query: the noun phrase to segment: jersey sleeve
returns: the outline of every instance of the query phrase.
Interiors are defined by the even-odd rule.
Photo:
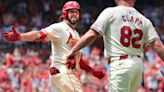
[[[110,17],[112,16],[112,12],[111,9],[107,8],[108,9],[103,10],[100,14],[95,22],[91,25],[91,29],[95,30],[96,31],[102,35],[104,35],[105,31],[106,31],[110,21]]]
[[[160,39],[157,33],[150,20],[148,22],[148,26],[146,32],[145,42],[145,46],[149,46],[149,44],[153,41],[157,39]]]
[[[60,33],[56,31],[58,31],[56,26],[54,25],[56,24],[53,24],[49,26],[45,28],[44,28],[40,30],[47,34],[47,36],[45,40],[45,41],[56,40],[60,37]]]

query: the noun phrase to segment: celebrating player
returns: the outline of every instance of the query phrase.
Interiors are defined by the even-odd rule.
[[[143,64],[142,59],[141,57],[143,53],[144,47],[150,47],[155,50],[162,60],[164,61],[164,47],[159,38],[150,20],[145,17],[141,14],[134,8],[133,7],[136,1],[137,0],[114,0],[117,5],[116,7],[111,7],[104,9],[100,15],[99,15],[97,19],[91,26],[87,33],[83,35],[81,39],[78,42],[72,49],[67,56],[68,59],[74,56],[75,52],[76,52],[87,45],[95,40],[99,35],[103,35],[104,44],[105,48],[104,49],[104,53],[105,57],[109,60],[110,65],[110,69],[108,77],[108,92],[136,92],[143,74]]]
[[[79,18],[80,9],[80,5],[75,1],[69,1],[63,6],[62,11],[62,16],[63,21],[58,23],[55,23],[47,27],[42,29],[39,31],[32,31],[25,33],[20,34],[16,32],[16,31],[13,25],[12,28],[12,32],[7,32],[3,33],[3,37],[4,36],[6,40],[11,41],[33,41],[31,42],[45,41],[43,42],[51,41],[52,54],[53,58],[52,62],[51,63],[50,72],[52,76],[51,75],[51,80],[52,84],[55,89],[55,92],[83,92],[83,90],[82,85],[79,79],[75,73],[75,69],[74,68],[79,64],[80,57],[80,53],[76,53],[76,58],[75,60],[69,60],[68,59],[69,63],[66,64],[66,55],[69,51],[76,43],[79,39],[80,38],[78,32],[74,29],[77,22]],[[100,71],[97,71],[93,69],[89,66],[83,62],[80,62],[80,68],[92,74],[96,77],[100,79],[104,77],[104,73]],[[78,62],[77,64],[75,64],[74,63],[75,61]],[[72,67],[72,65],[73,63],[74,65]]]

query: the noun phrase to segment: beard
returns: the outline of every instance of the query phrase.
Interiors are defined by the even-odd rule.
[[[74,17],[69,18],[67,15],[66,19],[68,20],[70,24],[75,25],[77,23],[78,19]]]

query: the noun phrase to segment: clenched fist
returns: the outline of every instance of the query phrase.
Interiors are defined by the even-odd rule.
[[[9,41],[17,41],[21,39],[21,38],[20,34],[16,32],[15,28],[12,24],[11,29],[13,30],[10,32],[4,32],[2,33],[4,38]]]

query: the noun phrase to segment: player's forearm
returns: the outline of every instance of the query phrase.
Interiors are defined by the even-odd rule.
[[[86,33],[85,33],[77,43],[72,49],[73,54],[74,53],[84,47],[90,44],[96,39],[99,34],[93,30],[91,29]]]
[[[75,55],[76,65],[76,69],[79,69],[80,68],[79,63],[81,58],[81,54],[79,50]]]
[[[164,46],[158,46],[158,49],[156,51],[159,57],[164,61]]]
[[[79,62],[81,58],[81,54],[79,50],[77,53],[76,51],[75,57],[76,61],[78,61]]]
[[[34,41],[34,40],[39,38],[40,37],[39,32],[40,31],[29,31],[31,32],[23,33],[21,35],[21,39],[19,40],[24,41]]]
[[[164,61],[164,53],[160,53],[160,51],[158,54],[160,58]],[[164,51],[163,48],[162,50]]]
[[[160,58],[164,61],[164,47],[161,41],[160,40],[156,40],[154,43],[153,49],[156,51]]]

